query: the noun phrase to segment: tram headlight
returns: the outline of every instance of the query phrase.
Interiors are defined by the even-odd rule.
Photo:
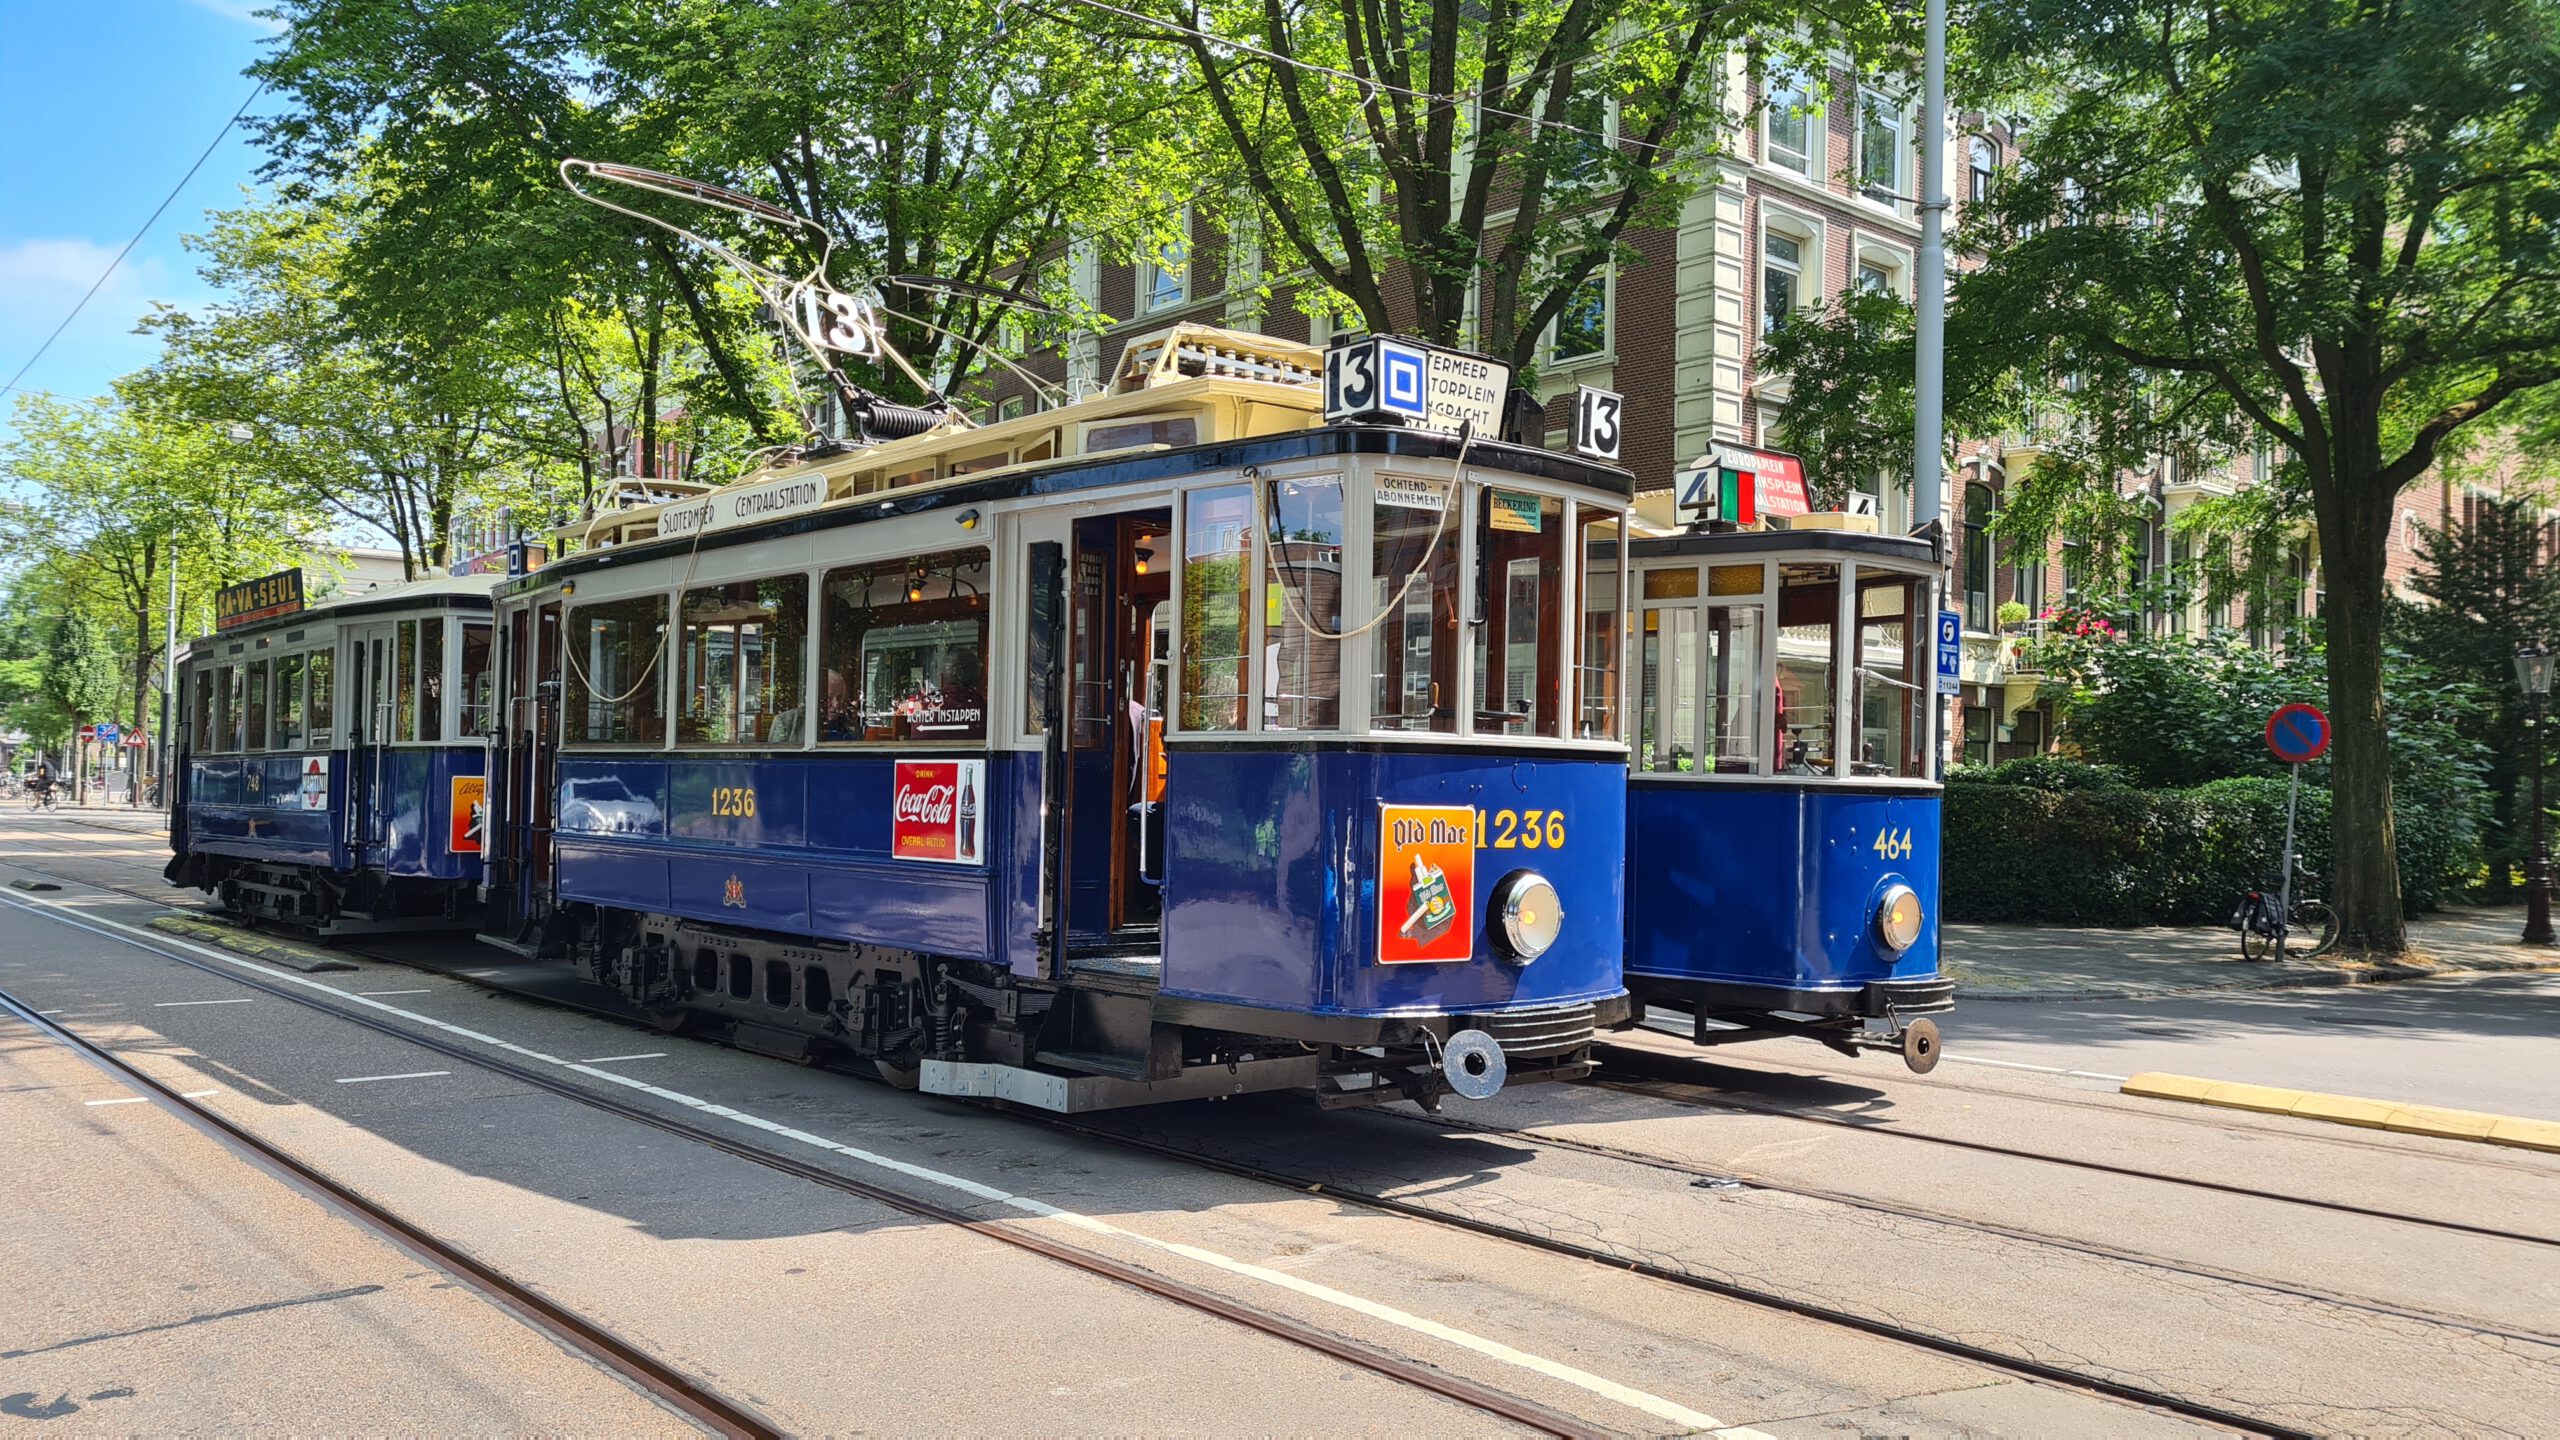
[[[1494,889],[1493,910],[1500,929],[1505,957],[1518,964],[1528,964],[1550,949],[1559,936],[1563,917],[1561,903],[1554,886],[1535,871],[1521,870],[1504,877]]]
[[[1923,907],[1915,892],[1908,885],[1896,883],[1887,887],[1879,898],[1876,915],[1876,928],[1879,940],[1885,948],[1897,954],[1908,950],[1918,940],[1924,922]]]

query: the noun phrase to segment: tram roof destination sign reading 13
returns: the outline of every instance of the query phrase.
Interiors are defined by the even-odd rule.
[[[1499,437],[1503,405],[1512,378],[1509,366],[1483,357],[1399,337],[1369,336],[1333,345],[1325,354],[1326,421],[1389,418],[1452,434],[1466,426],[1475,437]]]

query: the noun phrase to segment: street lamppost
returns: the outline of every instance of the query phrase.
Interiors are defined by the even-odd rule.
[[[2546,844],[2543,781],[2545,762],[2544,733],[2547,701],[2552,687],[2555,656],[2539,638],[2520,644],[2513,659],[2519,685],[2532,702],[2533,714],[2532,852],[2527,867],[2527,918],[2521,942],[2534,945],[2553,945],[2555,940],[2551,914],[2552,877],[2551,858]]]

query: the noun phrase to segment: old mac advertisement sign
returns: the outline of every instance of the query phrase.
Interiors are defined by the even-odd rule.
[[[1477,815],[1471,807],[1381,805],[1378,902],[1380,963],[1464,961],[1473,955],[1477,902],[1473,880]]]
[[[976,864],[982,861],[986,797],[983,759],[899,761],[894,764],[891,854],[896,859],[937,863]]]

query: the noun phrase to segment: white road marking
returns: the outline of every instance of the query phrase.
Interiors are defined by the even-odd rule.
[[[665,1058],[668,1052],[645,1052],[647,1053],[617,1055],[592,1058],[578,1063],[591,1065],[623,1061]]]
[[[173,1002],[155,1002],[155,1008],[176,1008],[180,1007],[242,1003],[253,1003],[254,997],[239,997],[241,998],[196,1000]]]
[[[1947,1053],[1942,1051],[1941,1059],[1958,1062],[2081,1078],[2088,1078],[2121,1083],[2131,1077],[2056,1067]]]
[[[209,1097],[221,1093],[217,1088],[187,1092],[180,1092],[180,1098],[192,1099]]]
[[[97,1106],[116,1105],[135,1103],[143,1103],[147,1097],[134,1096],[109,1099],[88,1100],[83,1104],[93,1107]]]
[[[160,932],[148,932],[105,917],[72,918],[55,905],[0,896],[1,903],[151,951],[159,946],[181,949],[269,979],[326,994],[521,1058],[566,1069],[748,1128],[936,1187],[1099,1234],[1121,1239],[1273,1286],[1447,1343],[1600,1396],[1683,1428],[1747,1440],[1768,1440],[1757,1430],[1733,1426],[1673,1401],[1403,1310],[1189,1244],[1164,1240],[959,1176],[842,1143],[747,1112],[580,1062],[567,1060],[472,1029],[390,1005],[312,979]]]
[[[361,1083],[418,1078],[429,1078],[449,1075],[453,1072],[443,1070],[422,1072],[406,1072],[402,1073],[338,1078],[334,1083],[345,1084]]]
[[[358,992],[354,993],[365,996],[383,996],[425,994],[432,993],[430,989],[420,988],[418,989],[402,989]]]

